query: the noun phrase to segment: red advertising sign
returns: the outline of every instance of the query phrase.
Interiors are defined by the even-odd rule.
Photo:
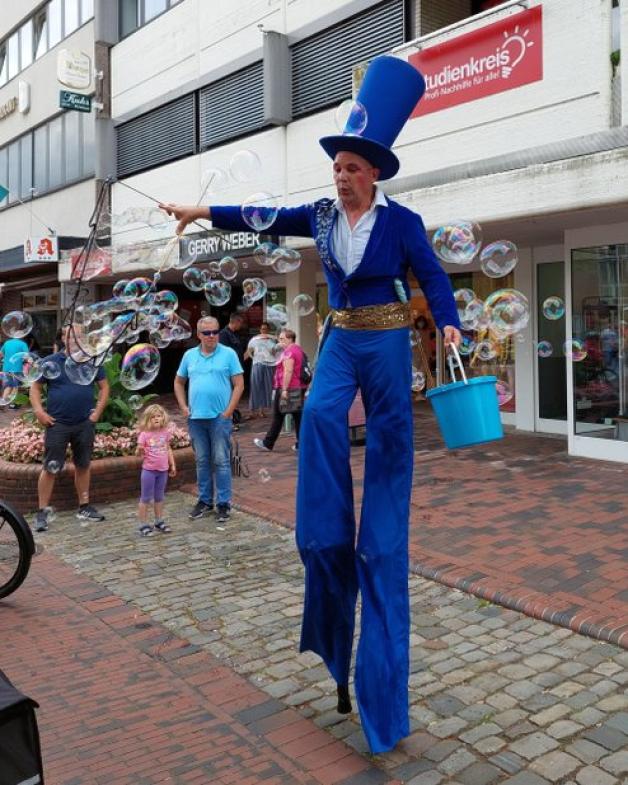
[[[426,92],[411,117],[417,117],[541,80],[543,76],[542,6],[537,6],[418,52],[409,57],[409,62],[422,73],[426,81]]]

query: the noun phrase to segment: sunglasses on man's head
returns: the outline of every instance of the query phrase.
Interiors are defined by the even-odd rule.
[[[201,330],[200,333],[204,336],[216,336],[221,332],[217,329],[213,330]]]

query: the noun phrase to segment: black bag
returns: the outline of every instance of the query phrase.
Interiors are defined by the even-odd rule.
[[[300,383],[306,386],[310,384],[312,380],[313,376],[313,372],[306,353],[303,352],[302,364],[300,374]]]
[[[276,394],[280,396],[278,407],[280,413],[284,414],[293,413],[301,410],[303,403],[303,394],[300,388],[288,389],[286,398],[281,397],[281,391],[276,389]]]
[[[230,454],[231,472],[233,477],[240,477],[249,478],[249,470],[243,455],[240,454],[239,449],[239,444],[236,439],[232,439],[230,449]]]
[[[38,729],[34,709],[38,707],[37,703],[16,690],[4,673],[0,670],[0,785],[18,785],[25,782],[39,785],[43,785],[43,770]]]

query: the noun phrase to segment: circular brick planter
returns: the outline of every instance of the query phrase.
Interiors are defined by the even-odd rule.
[[[94,459],[91,464],[90,501],[98,505],[105,505],[110,502],[127,499],[135,501],[139,499],[141,460],[140,456],[123,456],[118,457]],[[38,479],[41,472],[41,464],[17,464],[0,459],[0,499],[7,501],[25,515],[38,508],[37,487]],[[50,505],[59,510],[72,509],[78,505],[74,483],[74,467],[69,461],[57,476]],[[177,477],[168,479],[168,487],[172,489],[195,482],[196,477],[194,455],[191,446],[174,451],[177,468]]]

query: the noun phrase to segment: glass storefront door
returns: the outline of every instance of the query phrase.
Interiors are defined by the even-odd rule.
[[[576,436],[616,442],[628,442],[628,243],[587,248],[572,249],[571,258],[571,286],[573,343],[571,347],[574,417],[574,432]]]
[[[565,268],[564,261],[538,264],[536,268],[537,283],[536,358],[537,378],[536,413],[535,426],[537,431],[559,433],[567,433],[566,361],[563,349],[565,341],[565,317],[564,312],[565,290],[564,274]],[[563,314],[559,315],[558,306],[563,303]]]

